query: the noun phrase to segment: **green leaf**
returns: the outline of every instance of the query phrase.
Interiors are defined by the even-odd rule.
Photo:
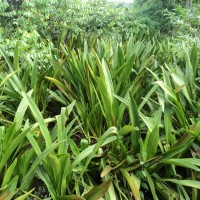
[[[36,158],[31,166],[30,170],[28,172],[25,176],[26,177],[23,177],[22,183],[20,188],[23,190],[26,186],[27,188],[27,182],[31,180],[35,173],[34,173],[39,164],[44,160],[44,158],[56,148],[58,147],[60,143],[55,143],[50,146],[50,147],[46,149]]]
[[[14,69],[17,71],[19,71],[20,67],[19,69],[19,42],[17,42],[17,43],[14,50]]]
[[[198,49],[196,43],[194,43],[192,47],[191,54],[190,58],[191,64],[192,65],[195,77],[196,77],[198,65],[199,58],[198,55]]]
[[[8,187],[8,191],[7,189],[8,195],[8,197],[4,198],[4,200],[8,200],[13,199],[11,198],[15,195],[16,191],[17,183],[18,185],[19,176],[18,175],[16,176],[9,182]]]
[[[133,127],[136,127],[140,129],[140,119],[138,112],[138,109],[135,101],[130,92],[129,93],[129,112],[131,120],[131,122]],[[132,131],[131,135],[132,147],[134,151],[134,153],[139,153],[140,149],[139,142],[139,140],[141,136],[140,130],[139,131],[135,130],[133,131]]]
[[[16,198],[16,200],[23,200],[27,199],[27,197],[35,190],[33,189],[28,192],[25,192],[25,194],[20,196],[21,197]]]
[[[37,73],[37,57],[34,61],[31,73],[31,88],[34,88],[37,83],[38,78]]]
[[[27,137],[29,141],[37,155],[40,155],[42,151],[41,150],[38,143],[33,136],[33,132],[29,132],[28,134],[27,132]]]
[[[200,134],[200,121],[198,121],[195,128],[195,132],[196,134]]]
[[[45,184],[48,190],[48,191],[53,199],[56,199],[56,188],[54,188],[54,186],[46,171],[42,166],[38,166],[36,170],[37,174],[40,178]]]
[[[173,107],[168,103],[170,102],[166,102],[165,104],[164,113],[164,122],[165,128],[166,138],[167,144],[169,144],[170,146],[171,142],[171,135],[172,123]]]
[[[10,148],[7,150],[3,156],[3,159],[1,159],[0,164],[0,173],[1,171],[2,170],[4,166],[7,162],[10,157],[15,150],[23,139],[24,139],[26,135],[30,130],[31,127],[28,128],[19,134],[17,137],[12,140],[10,144],[5,144],[8,145],[9,145]],[[12,131],[14,131],[13,129]]]
[[[195,164],[191,163],[192,161],[196,163],[200,164],[200,161],[198,159],[194,159],[192,158],[188,160],[186,159],[170,159],[162,162],[162,163],[167,164],[169,164],[181,166],[183,167],[192,169],[196,171],[200,171],[200,170]]]
[[[29,106],[35,119],[38,123],[40,127],[41,131],[42,134],[45,140],[46,144],[46,146],[47,148],[51,146],[52,144],[51,137],[46,125],[46,124],[38,108],[31,98],[24,92],[22,92],[22,95],[26,101],[26,102]]]
[[[81,175],[80,173],[79,181],[81,177],[82,177],[86,170],[90,162],[94,156],[98,151],[99,149],[104,143],[109,136],[114,133],[115,135],[117,132],[117,131],[116,127],[112,127],[110,128],[99,138],[97,143],[95,144],[93,149],[91,149],[92,151],[88,155],[86,159],[86,163],[84,165],[84,170],[83,168]],[[86,149],[80,153],[80,154],[87,150],[88,148]],[[73,167],[73,162],[72,165]],[[78,185],[78,180],[77,183]]]
[[[11,72],[12,73],[17,70],[14,69],[16,68],[14,68],[12,63],[9,57],[8,56],[2,48],[0,48],[0,52],[3,56],[5,58],[6,62],[7,63],[9,68]],[[17,85],[17,87],[19,91],[23,91],[24,90],[22,82],[18,76],[16,75],[18,74],[13,74],[13,80],[16,87]]]
[[[75,195],[64,195],[66,196],[61,196],[55,198],[58,200],[87,200],[83,197],[82,197]]]
[[[200,159],[198,158],[184,158],[179,160],[183,160],[190,163],[195,165],[200,166]]]
[[[113,100],[113,96],[114,90],[111,76],[108,68],[106,63],[104,59],[103,59],[102,63],[101,67],[102,65],[103,76],[104,74],[104,79],[107,90],[111,104],[112,104]]]
[[[126,135],[126,134],[131,132],[134,131],[139,131],[139,128],[135,127],[134,127],[131,125],[126,125],[122,127],[119,131],[119,135],[122,135],[120,136]]]
[[[0,83],[0,87],[2,87],[5,82],[11,78],[9,77],[11,77],[19,71],[15,71],[11,73],[6,76]]]
[[[167,86],[161,81],[156,81],[155,83],[159,85],[164,91],[164,92],[170,96],[174,99],[176,99],[176,95],[174,93],[172,89]]]
[[[188,53],[186,51],[186,74],[185,72],[187,79],[187,83],[194,84],[195,78],[195,72],[193,66],[192,66],[190,58]]]
[[[149,184],[153,197],[154,200],[158,200],[158,198],[156,194],[155,184],[154,183],[152,179],[152,178],[147,170],[148,169],[145,169],[145,173],[147,178],[147,180]]]
[[[64,84],[57,80],[57,79],[50,77],[45,77],[46,79],[51,81],[52,82],[58,87],[63,88],[61,89],[66,89]]]
[[[157,126],[151,131],[153,132],[149,132],[146,137],[145,142],[147,154],[148,155],[147,159],[153,158],[155,155],[157,151],[157,148],[159,144],[159,127]]]
[[[3,187],[8,184],[9,184],[9,182],[13,174],[14,169],[17,163],[17,157],[11,165],[10,165],[5,174],[2,185],[0,186]]]
[[[168,182],[172,182],[176,184],[190,187],[200,189],[200,186],[199,181],[191,180],[184,180],[170,179],[162,179],[161,182],[166,182],[164,181]]]
[[[122,169],[121,170],[122,174],[126,179],[130,187],[132,192],[135,199],[135,200],[139,200],[141,199],[139,189],[137,184],[137,180],[131,176],[129,174],[126,170]]]
[[[187,147],[185,144],[184,146],[180,146],[175,148],[170,149],[170,150],[163,154],[163,156],[160,161],[165,161],[171,158],[172,158],[186,149]]]
[[[19,129],[22,125],[22,123],[24,119],[24,115],[28,107],[28,106],[25,99],[23,98],[18,107],[16,112],[15,113],[15,117],[14,121],[16,122],[16,128]],[[30,96],[31,96],[32,92],[32,90],[28,92],[27,95]]]
[[[108,138],[107,137],[112,133],[114,133],[118,130],[114,127],[112,127],[106,131],[105,135],[102,135],[105,137],[101,137],[101,141],[99,138],[99,142],[97,146],[97,143],[96,145],[92,145],[87,148],[84,150],[76,157],[71,166],[73,168],[77,166],[75,165],[78,165],[82,160],[86,158],[90,155],[90,159],[92,159],[92,158],[101,146],[103,146],[116,140],[117,138],[116,136],[112,136]],[[102,143],[103,141],[103,145]]]
[[[96,200],[102,198],[105,194],[109,188],[112,182],[112,178],[109,179],[101,184],[97,186],[96,186],[89,191],[88,193],[83,196],[85,199],[90,200]]]
[[[143,100],[140,104],[138,108],[140,111],[142,109],[145,104],[146,103],[147,103],[150,97],[154,92],[155,94],[155,92],[158,88],[159,86],[158,85],[154,85],[150,90],[145,96],[143,99]]]

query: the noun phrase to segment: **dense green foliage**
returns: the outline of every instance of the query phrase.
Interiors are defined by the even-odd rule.
[[[0,120],[0,199],[11,200],[35,199],[72,200],[95,200],[99,199],[112,200],[147,199],[194,200],[199,199],[200,177],[200,41],[199,31],[200,9],[198,2],[192,4],[188,9],[188,2],[178,1],[137,1],[133,4],[128,5],[109,3],[99,0],[82,3],[78,0],[35,0],[11,1],[1,0],[0,8]]]

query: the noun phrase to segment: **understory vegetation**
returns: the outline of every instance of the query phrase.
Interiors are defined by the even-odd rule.
[[[200,196],[200,40],[200,4],[196,1],[170,1],[138,0],[131,4],[115,3],[104,0],[90,0],[84,3],[78,0],[20,0],[16,1],[2,0],[0,4],[0,141],[0,200],[34,200],[40,199],[53,200],[132,200],[198,200]]]

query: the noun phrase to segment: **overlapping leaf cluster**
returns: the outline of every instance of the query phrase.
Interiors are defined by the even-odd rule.
[[[136,36],[131,36],[127,42],[121,42],[110,39],[106,40],[90,37],[79,43],[76,48],[68,46],[64,43],[60,43],[56,57],[52,57],[49,61],[52,67],[41,73],[37,65],[37,60],[26,69],[21,67],[19,56],[19,45],[16,46],[13,62],[1,49],[2,60],[1,85],[1,160],[0,164],[1,176],[1,198],[8,199],[19,194],[24,190],[25,194],[18,198],[27,197],[32,191],[36,174],[44,183],[53,199],[64,199],[73,198],[65,195],[78,195],[85,199],[89,194],[93,200],[96,192],[86,192],[94,186],[104,181],[103,185],[97,186],[101,188],[98,196],[102,196],[107,191],[105,199],[130,199],[132,195],[137,199],[153,198],[158,199],[178,198],[187,199],[197,197],[199,170],[199,133],[200,129],[199,112],[199,53],[195,43],[184,52],[185,58],[184,61],[170,52],[173,44],[163,37],[160,43],[153,38],[148,41],[136,40]],[[187,185],[193,189],[188,190]]]

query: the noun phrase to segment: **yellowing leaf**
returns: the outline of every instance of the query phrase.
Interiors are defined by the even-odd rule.
[[[126,179],[130,187],[132,192],[135,199],[136,200],[141,200],[139,189],[137,183],[136,185],[136,180],[134,180],[134,178],[130,176],[130,174],[125,170],[121,169],[121,171],[123,175]]]
[[[101,173],[101,177],[103,177],[107,175],[112,169],[113,168],[109,165],[107,165],[103,170]]]

